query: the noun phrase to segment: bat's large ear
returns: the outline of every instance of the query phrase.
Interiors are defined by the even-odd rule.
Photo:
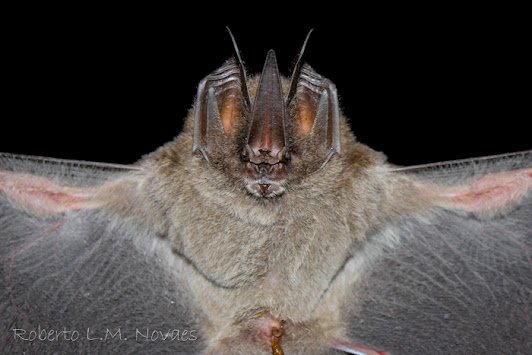
[[[302,55],[308,39],[308,35],[304,44],[296,64],[291,80],[290,91],[287,98],[287,104],[295,122],[292,126],[296,128],[294,133],[301,137],[311,137],[318,148],[318,154],[322,155],[324,164],[330,159],[333,154],[340,154],[340,119],[338,99],[335,85],[329,80],[323,77],[317,73],[307,64],[302,65]]]
[[[208,162],[209,151],[213,149],[218,139],[235,135],[238,121],[244,112],[250,110],[250,101],[246,81],[246,74],[235,40],[229,31],[235,48],[236,58],[232,58],[227,61],[218,69],[200,82],[195,102],[193,151],[202,153]]]

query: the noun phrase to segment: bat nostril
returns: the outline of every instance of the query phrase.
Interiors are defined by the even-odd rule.
[[[260,154],[264,155],[268,155],[271,151],[270,149],[264,148],[259,148],[259,150],[258,150]]]

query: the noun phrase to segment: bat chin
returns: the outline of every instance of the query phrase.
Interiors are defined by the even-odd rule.
[[[281,185],[283,185],[281,181],[275,181],[264,178],[256,180],[250,181],[247,182],[246,187],[247,191],[254,196],[259,198],[263,198],[272,199],[276,197],[280,196],[284,193],[286,189]]]

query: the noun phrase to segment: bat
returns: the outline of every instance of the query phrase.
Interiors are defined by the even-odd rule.
[[[346,352],[354,354],[477,353],[527,353],[532,347],[532,217],[532,151],[402,168],[387,162],[384,155],[357,141],[340,109],[335,84],[302,61],[308,35],[289,79],[280,75],[274,51],[268,51],[261,75],[248,76],[232,34],[235,55],[200,82],[193,106],[182,132],[173,140],[132,165],[83,162],[1,153],[0,163],[0,345],[5,353],[102,353],[321,354]]]

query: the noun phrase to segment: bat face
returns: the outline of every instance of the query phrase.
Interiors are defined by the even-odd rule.
[[[332,83],[318,74],[308,65],[300,66],[301,54],[290,82],[280,75],[274,50],[268,52],[262,73],[248,80],[237,50],[238,59],[230,59],[220,68],[208,76],[200,83],[195,105],[194,124],[194,151],[201,153],[209,164],[224,172],[231,180],[236,181],[250,194],[260,199],[276,199],[307,176],[324,167],[332,156],[340,152],[340,121],[336,91]]]

